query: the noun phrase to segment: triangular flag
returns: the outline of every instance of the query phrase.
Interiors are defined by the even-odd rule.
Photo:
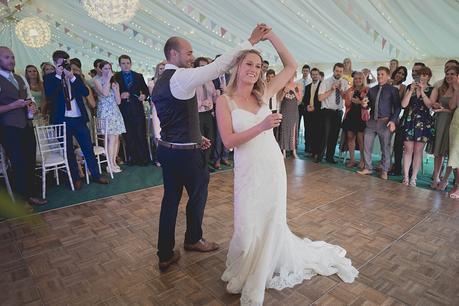
[[[370,27],[369,23],[366,19],[365,24],[365,29],[366,33],[369,33]]]
[[[393,49],[393,47],[392,43],[390,43],[389,48],[389,53],[392,53]]]
[[[383,36],[382,39],[382,50],[384,50],[385,46],[387,42],[387,41]]]
[[[69,47],[66,48],[68,52],[69,51],[72,49]]]
[[[36,10],[37,14],[41,14],[42,12],[43,11],[39,8],[36,8]]]
[[[102,53],[103,53],[104,50],[101,48],[99,48],[99,52]]]
[[[211,30],[214,30],[217,25],[214,21],[211,21]]]
[[[58,28],[59,28],[61,24],[57,22],[55,22],[55,27]]]
[[[227,30],[222,27],[220,29],[221,35],[222,37],[226,34]]]
[[[379,35],[379,33],[375,30],[374,29],[373,37],[373,41],[374,43],[377,39]]]
[[[190,14],[191,14],[194,9],[191,5],[188,5],[187,8],[187,13]]]
[[[110,57],[111,57],[112,53],[111,52],[107,52],[107,56]]]
[[[46,19],[49,21],[51,21],[52,18],[50,17],[52,16],[46,15]]]
[[[128,26],[124,24],[122,24],[123,28],[123,31],[126,31],[128,28]]]
[[[68,28],[64,28],[64,33],[67,34],[70,30]]]
[[[96,46],[94,43],[91,43],[91,49],[94,49]]]
[[[400,50],[398,49],[396,49],[396,58],[398,59],[400,55]]]
[[[202,23],[205,21],[206,17],[206,16],[201,13],[199,13],[199,22]]]
[[[133,31],[133,37],[135,37],[140,33],[138,31],[134,30]]]
[[[17,11],[21,11],[22,7],[21,4],[17,4],[15,7]]]
[[[63,45],[62,43],[61,43],[58,44],[61,49]]]

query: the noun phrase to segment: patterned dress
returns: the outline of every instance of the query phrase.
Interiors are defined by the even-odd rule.
[[[114,90],[111,88],[108,96],[98,95],[97,112],[97,118],[104,119],[106,120],[107,133],[111,135],[119,135],[125,133],[126,131],[123,118],[116,102]],[[97,76],[95,78],[99,81],[102,87],[105,85],[101,77]]]
[[[406,116],[404,121],[402,125],[403,137],[404,141],[411,141],[422,142],[426,143],[432,140],[434,133],[434,128],[433,119],[431,115],[428,107],[424,104],[422,96],[418,97],[415,93],[411,97],[408,105],[405,109]],[[432,87],[426,88],[426,95],[429,97],[432,91]]]
[[[290,90],[285,96],[281,103],[281,108],[280,112],[283,116],[280,127],[280,134],[279,143],[282,150],[293,150],[297,148],[292,144],[296,143],[296,132],[298,129],[298,120],[299,116],[298,105],[298,101],[293,90]],[[296,127],[294,132],[294,127]]]

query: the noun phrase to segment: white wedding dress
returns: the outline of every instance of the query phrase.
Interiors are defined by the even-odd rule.
[[[265,287],[280,290],[287,287],[292,287],[317,274],[329,276],[336,273],[344,282],[352,282],[359,273],[351,264],[351,260],[345,257],[346,252],[343,248],[320,241],[312,241],[306,238],[301,239],[292,233],[287,225],[286,214],[286,198],[287,186],[286,173],[283,156],[271,130],[267,130],[248,142],[234,149],[234,231],[227,256],[226,269],[222,277],[223,281],[227,282],[227,292],[241,294],[241,305],[262,305]],[[249,129],[264,120],[271,112],[266,104],[262,105],[259,111],[255,114],[237,107],[236,103],[226,96],[231,110],[233,128],[236,133]]]

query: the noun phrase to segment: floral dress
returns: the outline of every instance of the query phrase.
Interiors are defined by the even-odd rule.
[[[432,140],[434,133],[434,126],[433,117],[431,116],[430,109],[424,104],[422,96],[418,96],[415,94],[413,94],[410,99],[409,104],[405,109],[405,119],[402,126],[403,136],[404,141],[411,141],[422,142],[426,143]],[[425,89],[426,96],[430,96],[433,88],[429,87]]]

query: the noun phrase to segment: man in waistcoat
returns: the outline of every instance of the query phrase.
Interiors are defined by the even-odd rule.
[[[35,196],[34,172],[36,161],[36,141],[33,128],[32,119],[35,112],[35,105],[30,99],[27,94],[27,86],[22,77],[13,73],[15,64],[15,60],[14,55],[10,49],[0,45],[0,142],[4,148],[7,157],[10,161],[14,176],[13,186],[15,191],[32,205],[42,205],[47,203],[46,200]]]
[[[155,101],[156,110],[161,123],[161,138],[158,144],[158,159],[162,166],[164,186],[164,194],[161,206],[158,245],[159,268],[163,272],[172,264],[178,261],[180,257],[179,251],[174,251],[175,241],[175,229],[178,207],[184,187],[187,191],[189,198],[186,211],[186,231],[185,235],[184,248],[189,251],[208,252],[219,249],[218,244],[203,239],[202,222],[208,192],[209,174],[203,151],[210,148],[210,141],[202,136],[200,132],[198,108],[195,89],[199,86],[220,76],[229,68],[232,61],[243,49],[250,49],[261,40],[264,34],[271,30],[265,25],[258,25],[253,31],[249,40],[242,43],[237,47],[222,55],[212,63],[203,67],[191,68],[194,60],[192,46],[187,40],[179,37],[172,37],[167,40],[164,51],[167,62],[165,69],[160,79],[156,83],[152,93],[152,101]]]

